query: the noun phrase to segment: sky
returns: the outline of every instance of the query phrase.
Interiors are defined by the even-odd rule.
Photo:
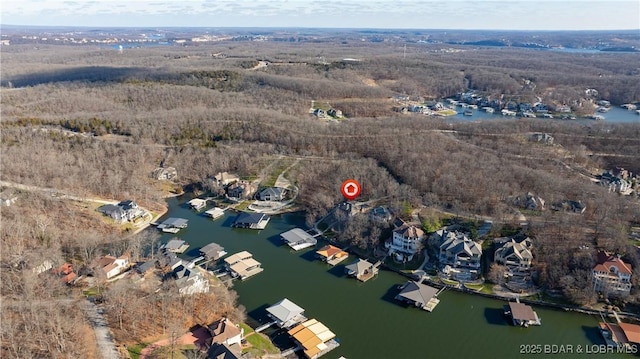
[[[0,0],[0,24],[7,25],[72,26],[105,27],[277,27],[423,29],[490,29],[513,30],[617,30],[640,29],[640,0],[606,0],[590,1],[568,0],[439,0],[245,0],[93,0],[62,1],[58,0]]]

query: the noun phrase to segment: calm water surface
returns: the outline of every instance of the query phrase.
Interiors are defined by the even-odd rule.
[[[393,299],[397,292],[397,286],[405,282],[405,278],[395,273],[383,271],[375,278],[365,283],[344,276],[342,264],[332,268],[314,258],[314,250],[295,252],[280,243],[279,234],[294,227],[303,225],[303,217],[295,215],[274,216],[265,230],[259,231],[229,228],[235,214],[229,212],[223,217],[213,221],[187,209],[182,199],[170,199],[168,216],[189,218],[189,227],[177,235],[192,245],[184,257],[196,257],[199,248],[211,242],[218,242],[230,253],[247,249],[262,263],[264,271],[244,282],[236,282],[234,289],[238,292],[240,303],[246,307],[251,323],[266,322],[265,308],[286,297],[305,309],[307,317],[317,319],[329,327],[341,342],[341,347],[323,356],[328,359],[344,356],[349,359],[372,358],[509,358],[544,357],[545,355],[521,355],[522,344],[588,346],[604,344],[597,329],[598,317],[534,307],[543,322],[541,327],[517,328],[509,325],[502,315],[503,301],[446,291],[440,295],[441,302],[432,313],[401,305]],[[584,354],[546,355],[556,358],[572,357],[585,358]],[[613,354],[593,354],[588,357],[609,358]],[[162,241],[170,239],[173,235],[163,235]],[[283,342],[286,336],[280,336],[276,342]],[[351,263],[351,258],[342,263]]]

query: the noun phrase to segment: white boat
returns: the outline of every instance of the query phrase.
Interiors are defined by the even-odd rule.
[[[494,109],[491,107],[484,107],[481,109],[487,113],[494,113]]]

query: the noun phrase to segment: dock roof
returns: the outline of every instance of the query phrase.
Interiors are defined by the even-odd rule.
[[[288,331],[289,335],[290,335],[303,346],[304,352],[305,355],[310,358],[316,355],[327,348],[326,342],[336,337],[335,334],[328,329],[325,325],[315,319],[312,319],[300,324]]]
[[[620,328],[622,329],[629,342],[636,343],[640,343],[640,326],[638,325],[626,323],[619,323]]]
[[[299,228],[295,228],[281,234],[284,241],[290,244],[294,244],[303,242],[312,243],[317,242],[315,238],[311,235],[305,231]]]
[[[509,305],[511,312],[513,320],[529,321],[533,321],[538,320],[531,306],[522,303],[514,302],[510,302]]]
[[[250,252],[246,251],[242,251],[234,254],[224,259],[224,260],[227,264],[231,265],[240,261],[252,258],[252,254]]]
[[[304,309],[300,307],[291,301],[285,298],[272,306],[266,309],[273,317],[282,322],[286,322],[290,320],[303,313],[304,313]]]
[[[164,246],[167,250],[177,250],[181,248],[186,242],[176,237],[168,241]]]
[[[265,214],[261,213],[256,213],[240,212],[235,219],[234,223],[237,224],[257,224],[259,223],[266,218],[266,219],[270,218]]]
[[[425,304],[438,293],[438,289],[429,286],[424,284],[412,281],[408,281],[398,295],[402,297],[417,303]]]
[[[327,258],[329,258],[335,255],[337,255],[341,253],[348,254],[339,248],[332,245],[327,245],[316,251],[317,254]]]
[[[187,226],[188,221],[187,219],[171,217],[172,218],[169,218],[163,222],[162,221],[162,225],[172,227],[178,227],[178,228]]]
[[[344,267],[348,270],[357,273],[361,273],[370,268],[374,265],[366,260],[360,258],[355,262]]]
[[[224,251],[224,248],[220,245],[217,243],[213,242],[208,244],[200,249],[200,252],[207,256],[214,256],[218,254],[219,253]]]

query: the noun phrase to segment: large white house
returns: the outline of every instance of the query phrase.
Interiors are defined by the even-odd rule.
[[[599,251],[597,255],[596,264],[593,269],[593,282],[594,290],[598,292],[603,292],[607,294],[629,294],[632,286],[631,282],[632,268],[630,264],[623,261],[619,256],[611,255],[604,251]]]
[[[531,251],[532,245],[531,239],[529,238],[519,241],[513,238],[505,238],[505,240],[500,247],[496,249],[494,260],[497,263],[505,265],[514,271],[519,271],[521,272],[528,271],[531,267],[533,256]]]
[[[391,240],[385,242],[385,246],[388,250],[388,255],[395,255],[398,260],[402,261],[406,260],[408,261],[412,260],[414,255],[419,251],[422,246],[425,236],[423,230],[413,225],[404,224],[394,230]]]

